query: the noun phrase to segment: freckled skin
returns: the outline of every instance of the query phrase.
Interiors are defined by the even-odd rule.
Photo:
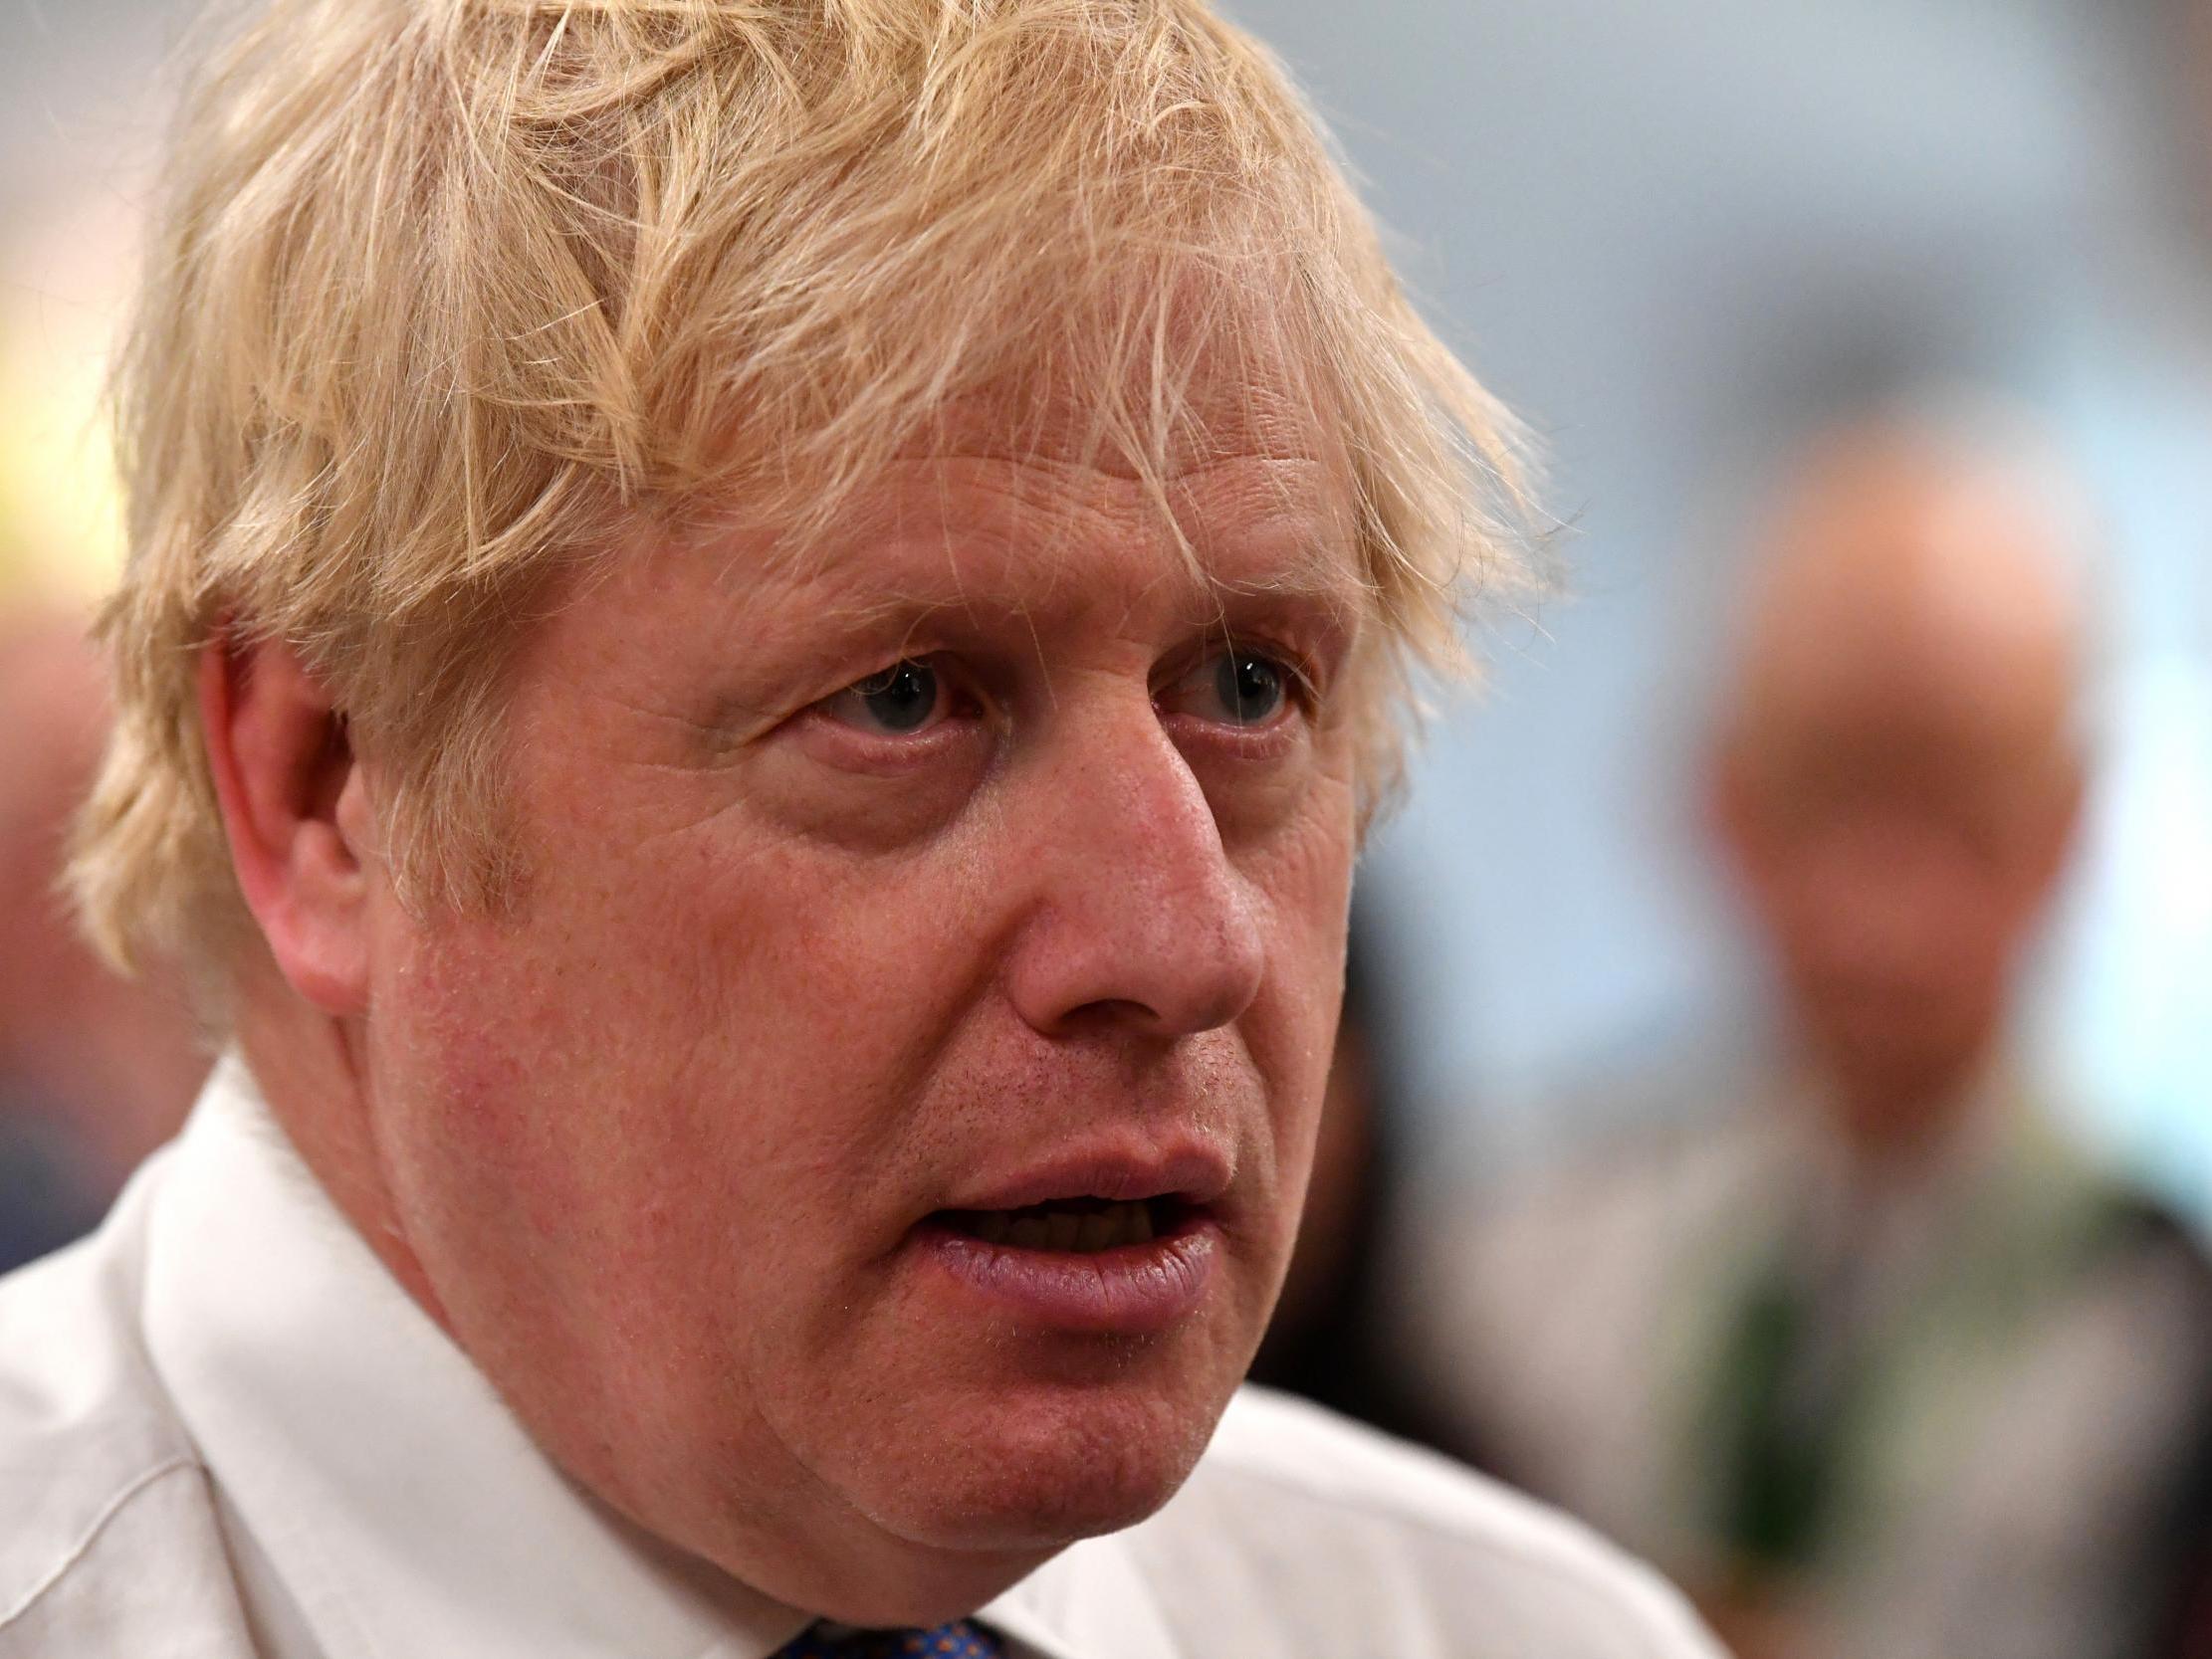
[[[788,1602],[857,1622],[926,1622],[972,1609],[1070,1541],[1130,1524],[1160,1506],[1189,1472],[1253,1351],[1280,1282],[1307,1177],[1338,1005],[1355,817],[1346,682],[1358,647],[1343,458],[1264,411],[1176,481],[1177,515],[1228,596],[1197,587],[1141,485],[1115,470],[969,450],[902,463],[805,570],[772,574],[765,531],[638,545],[530,640],[515,677],[511,770],[531,880],[516,915],[411,919],[379,882],[369,897],[369,1009],[357,1037],[382,1191],[371,1235],[564,1468],[650,1531]],[[909,1230],[979,1174],[1018,1172],[1101,1131],[1137,1143],[1197,1136],[1231,1163],[1220,1268],[1199,1313],[1158,1337],[1104,1340],[979,1316],[918,1265]],[[943,723],[892,742],[823,712],[842,687],[911,656],[939,665],[962,699]],[[1307,663],[1319,700],[1250,732],[1203,702],[1224,621],[1241,644]],[[1250,597],[1291,572],[1336,589]]]

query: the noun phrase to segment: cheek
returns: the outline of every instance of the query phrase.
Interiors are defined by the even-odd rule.
[[[1310,1176],[1340,1009],[1355,834],[1351,788],[1333,777],[1310,794],[1303,809],[1278,833],[1239,862],[1265,923],[1267,971],[1263,1000],[1241,1028],[1254,1064],[1268,1083],[1281,1242],[1286,1249]]]
[[[534,818],[546,831],[520,915],[419,928],[391,906],[376,1025],[383,1098],[402,1103],[390,1139],[395,1181],[438,1260],[424,1263],[457,1315],[504,1327],[522,1348],[565,1346],[636,1387],[643,1366],[680,1376],[682,1344],[743,1357],[832,1345],[839,1286],[864,1286],[874,1258],[899,1243],[916,1186],[994,1139],[972,1104],[1019,1075],[1001,1045],[1019,1041],[994,997],[1014,829],[945,837],[894,858],[794,837],[734,807],[644,836],[578,807]],[[1328,773],[1262,836],[1230,840],[1224,848],[1248,894],[1268,965],[1259,999],[1233,1029],[1211,1034],[1202,1047],[1262,1087],[1267,1109],[1245,1148],[1266,1199],[1251,1278],[1270,1287],[1284,1260],[1309,1172],[1339,1001],[1354,823],[1349,782]]]
[[[379,1032],[389,1100],[407,1103],[395,1133],[407,1182],[462,1262],[491,1250],[552,1306],[629,1303],[617,1324],[633,1337],[655,1298],[674,1316],[723,1305],[732,1292],[770,1298],[839,1237],[824,1213],[864,1197],[896,1168],[904,1103],[927,1068],[945,1009],[923,995],[946,979],[914,954],[944,933],[918,914],[913,885],[885,884],[863,904],[815,867],[768,856],[718,857],[697,845],[671,842],[638,859],[562,847],[516,919],[443,925],[399,956]]]

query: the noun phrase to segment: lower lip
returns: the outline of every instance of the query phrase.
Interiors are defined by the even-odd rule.
[[[1209,1217],[1191,1217],[1154,1241],[1085,1253],[1039,1250],[993,1244],[934,1222],[922,1228],[915,1241],[928,1259],[965,1290],[1008,1316],[1075,1334],[1137,1336],[1163,1333],[1199,1310],[1212,1284],[1221,1244],[1221,1228]]]

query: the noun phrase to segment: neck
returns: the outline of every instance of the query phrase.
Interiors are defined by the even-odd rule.
[[[1984,1066],[1978,1057],[1955,1065],[1906,1073],[1831,1067],[1823,1094],[1832,1119],[1858,1165],[1877,1172],[1905,1171],[1940,1154],[1964,1129]]]
[[[357,1022],[336,1019],[304,1002],[268,961],[258,961],[240,972],[234,1004],[233,1036],[273,1116],[325,1191],[408,1295],[443,1328],[449,1326],[439,1300],[408,1240],[393,1198],[371,1109],[371,1088]]]

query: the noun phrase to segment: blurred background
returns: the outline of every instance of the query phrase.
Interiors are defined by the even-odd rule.
[[[1689,1579],[1746,1652],[2119,1652],[2116,1623],[2080,1613],[2160,1549],[2156,1596],[2184,1631],[2212,1457],[2198,1480],[2197,1243],[2212,1221],[2212,32],[2192,0],[1238,0],[1228,8],[1281,52],[1339,135],[1429,311],[1536,436],[1567,594],[1481,624],[1488,695],[1444,703],[1362,876],[1354,1035],[1310,1251],[1271,1357],[1278,1374],[1475,1457],[1583,1510]],[[164,99],[160,67],[193,10],[172,0],[0,0],[0,1252],[79,1228],[188,1101],[198,1061],[170,992],[117,993],[73,957],[47,884],[62,808],[94,752],[99,695],[70,642],[118,559],[99,393]],[[1988,819],[2046,825],[2054,855],[1986,928],[1987,1032],[1962,1013],[1950,1069],[1919,1090],[1837,1058],[1887,1015],[1810,1013],[1802,913],[1782,903],[1786,857],[1728,791],[1739,749],[1822,757],[1759,798],[1818,830],[1868,822],[1846,914],[1892,909],[1965,948],[1941,875],[1907,892],[1913,824],[1957,818],[1934,781],[1999,759],[1970,744],[1892,765],[1926,707],[2000,705],[2001,653],[1982,618],[2044,617],[2047,681],[2065,689],[2066,807]],[[1980,1145],[1990,1117],[2031,1117],[2064,1149],[2065,1189],[2027,1182],[2026,1213],[2101,1218],[1990,1251],[2064,1303],[1943,1289],[1867,1292],[1847,1318],[1793,1312],[1795,1295],[1877,1209],[1901,1261],[1975,1256],[1926,1218],[1975,1209]],[[1902,1584],[1910,1536],[1871,1537],[1920,1482],[1987,1498],[1922,1508],[1953,1530],[2010,1510],[2056,1400],[2146,1423],[2144,1447],[2079,1446],[2035,1477],[2090,1506],[2087,1466],[2134,1471],[2094,1502],[2158,1517],[2086,1542],[2071,1503],[1993,1544],[1975,1584]],[[1787,703],[1753,644],[1786,666],[1848,635],[1867,675],[1927,676],[1901,714],[1825,705],[1786,739],[1735,742],[1747,709]],[[1855,1377],[1928,1374],[1969,1403],[1894,1411],[1925,1442],[2004,1410],[2026,1425],[1955,1479],[1910,1473],[1919,1450],[1884,1453]],[[1822,1123],[1766,1175],[1699,1165],[1746,1120]],[[1894,626],[1814,578],[1769,593],[1774,566],[1894,565]],[[1954,1353],[1918,1370],[1864,1329],[1993,1329],[1986,1373]],[[1857,1538],[1853,1587],[1798,1606],[1823,1528]],[[1729,1282],[1706,1299],[1615,1271],[1673,1253]],[[2020,553],[1944,576],[1961,513]],[[1872,1637],[1833,1608],[1855,1597],[1911,1604],[1920,1626]],[[1705,1492],[1670,1498],[1651,1445],[1701,1445]],[[1830,1502],[1828,1464],[1889,1457],[1879,1498]],[[1670,1362],[1728,1374],[1700,1394],[1704,1441],[1660,1381]],[[1819,1248],[1749,1217],[1832,1210]],[[1651,1386],[1584,1401],[1562,1381],[1618,1369]],[[1991,1585],[2040,1636],[1988,1634]],[[1866,1123],[1926,1111],[1897,1155]],[[1964,981],[1886,989],[1925,1014]],[[2115,1380],[2079,1354],[2142,1360]],[[1646,1424],[1641,1450],[1591,1426]]]

